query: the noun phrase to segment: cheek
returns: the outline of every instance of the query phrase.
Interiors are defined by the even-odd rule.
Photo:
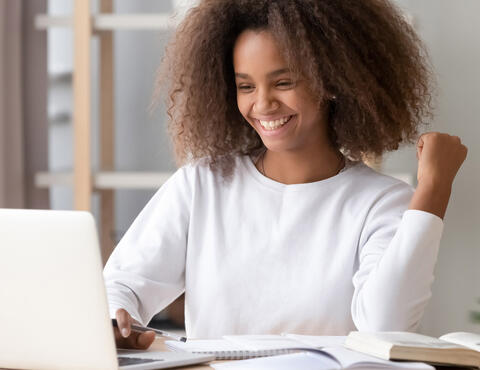
[[[244,118],[248,121],[248,118],[247,118],[249,110],[249,105],[248,101],[244,97],[240,96],[237,95],[237,106],[240,112]]]

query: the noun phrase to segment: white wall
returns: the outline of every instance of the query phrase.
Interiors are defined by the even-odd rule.
[[[432,298],[421,326],[421,331],[428,334],[439,335],[449,331],[462,330],[480,331],[480,325],[469,321],[468,312],[473,309],[480,309],[476,299],[480,296],[480,249],[478,245],[480,240],[480,148],[476,145],[480,134],[480,127],[477,123],[480,116],[480,35],[480,2],[476,0],[397,0],[395,1],[413,15],[419,35],[424,39],[430,51],[438,79],[439,93],[435,120],[429,129],[459,135],[469,148],[468,158],[456,179],[448,211],[445,220],[445,228],[437,268]],[[156,32],[130,32],[124,31],[115,33],[116,167],[120,170],[168,170],[174,168],[169,144],[165,134],[165,117],[160,111],[152,117],[148,116],[147,108],[150,101],[155,71],[164,47],[167,35]],[[151,196],[154,191],[132,191],[117,191],[117,221],[118,237],[122,234]],[[172,1],[158,0],[116,0],[116,12],[156,12],[172,10]],[[384,169],[389,172],[405,172],[416,173],[416,161],[414,148],[408,147],[385,157]],[[68,150],[69,130],[63,127],[63,143],[54,154],[54,164],[62,165],[71,160],[71,156],[59,153]],[[64,201],[70,195],[62,194]],[[64,49],[63,58],[68,59]],[[99,107],[94,107],[94,116]]]
[[[152,116],[148,110],[152,96],[155,74],[169,36],[168,32],[148,31],[117,31],[114,38],[115,63],[115,161],[117,170],[173,171],[175,167],[170,143],[166,135],[166,118],[162,106]],[[129,190],[116,191],[116,218],[117,236],[121,236],[155,191]],[[115,2],[115,12],[120,13],[146,13],[173,12],[172,1],[144,0],[140,1],[122,0]]]
[[[476,302],[480,296],[480,170],[480,148],[478,144],[480,133],[479,119],[480,115],[480,24],[479,20],[480,4],[479,0],[462,0],[458,1],[444,0],[396,0],[398,4],[413,14],[418,32],[427,45],[430,52],[438,80],[439,90],[435,120],[427,131],[441,131],[460,136],[469,149],[468,157],[456,179],[445,220],[445,227],[437,266],[432,298],[428,307],[420,329],[427,334],[437,335],[456,330],[467,330],[480,332],[480,324],[473,324],[469,318],[469,310],[480,310],[480,305]],[[416,172],[416,161],[414,147],[409,147],[386,157],[384,168],[389,171],[403,171]]]

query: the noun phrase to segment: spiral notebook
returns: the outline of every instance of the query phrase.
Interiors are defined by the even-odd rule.
[[[322,337],[287,334],[283,335],[237,335],[225,336],[221,339],[203,340],[188,340],[187,342],[167,341],[165,343],[170,349],[194,353],[215,355],[217,360],[236,360],[270,356],[301,351],[308,351],[322,353],[324,352],[319,348],[326,346],[330,347],[343,345],[345,337],[322,336]]]

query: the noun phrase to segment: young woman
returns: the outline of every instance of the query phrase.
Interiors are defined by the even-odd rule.
[[[146,325],[151,317],[184,292],[187,337],[210,338],[231,334],[294,332],[321,335],[345,335],[351,330],[415,330],[431,294],[431,283],[452,183],[468,151],[458,137],[430,132],[417,139],[418,183],[416,190],[402,182],[374,171],[361,162],[365,158],[378,156],[416,138],[421,121],[430,114],[430,76],[424,50],[418,38],[397,10],[386,0],[347,0],[336,2],[324,0],[205,0],[188,13],[167,50],[159,83],[168,85],[170,127],[180,167],[152,198],[122,239],[104,269],[112,317],[120,321],[116,336],[118,346],[147,348],[154,339],[153,333],[138,334],[129,330],[133,320]]]

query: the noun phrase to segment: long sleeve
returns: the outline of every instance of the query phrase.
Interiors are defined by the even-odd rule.
[[[146,325],[154,315],[169,304],[183,292],[185,287],[185,258],[188,233],[189,213],[191,197],[189,184],[185,167],[175,173],[155,194],[135,220],[113,252],[104,269],[104,275],[111,317],[115,317],[116,310],[120,308],[126,309],[134,319]]]
[[[352,304],[352,318],[358,330],[374,331],[389,330],[398,330],[413,331],[418,325],[431,294],[431,287],[434,277],[433,273],[443,228],[443,221],[435,215],[417,210],[405,210],[412,195],[411,190],[404,187],[394,186],[379,197],[369,212],[360,240],[358,260],[359,268],[353,277],[354,293]]]

